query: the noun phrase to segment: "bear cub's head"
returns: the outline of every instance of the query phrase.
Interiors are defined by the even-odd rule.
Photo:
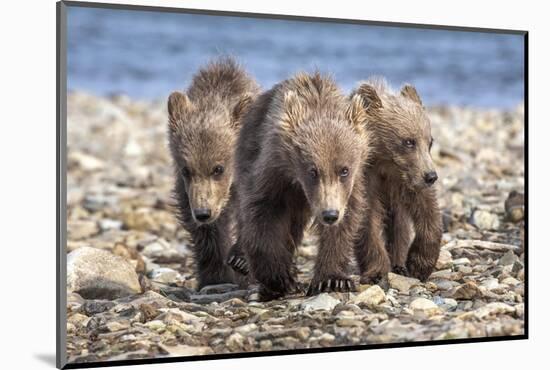
[[[412,191],[421,191],[432,186],[439,179],[431,155],[433,140],[431,132],[431,123],[415,88],[410,85],[404,85],[398,94],[391,92],[384,80],[376,80],[371,82],[363,83],[355,92],[363,97],[367,104],[366,112],[368,117],[367,126],[373,133],[373,139],[376,152],[373,156],[382,171],[394,178],[400,178]]]
[[[173,92],[168,99],[169,126],[168,133],[170,150],[172,155],[178,180],[183,182],[188,196],[189,204],[193,218],[198,224],[206,224],[214,222],[222,212],[230,196],[234,167],[234,147],[236,143],[241,118],[252,100],[250,96],[244,95],[231,110],[220,101],[192,102],[187,95],[179,92]]]
[[[294,181],[300,184],[316,221],[325,226],[339,225],[346,213],[346,208],[355,183],[361,175],[361,165],[367,156],[368,136],[364,128],[366,116],[362,97],[356,95],[350,100],[343,95],[333,81],[318,74],[312,75],[300,75],[289,82],[288,89],[283,93],[281,114],[278,118],[280,135],[285,156],[290,160]]]

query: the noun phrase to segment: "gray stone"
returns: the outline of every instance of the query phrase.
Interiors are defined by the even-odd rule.
[[[512,265],[518,261],[519,261],[519,257],[512,251],[511,250],[507,252],[499,259],[498,264],[502,266]]]
[[[456,288],[453,294],[453,298],[458,299],[462,299],[469,300],[479,296],[480,292],[478,286],[473,282],[468,282],[461,285]]]
[[[441,250],[436,265],[437,270],[441,270],[452,266],[452,254],[447,250]]]
[[[411,287],[420,283],[419,279],[407,277],[389,272],[388,275],[388,280],[390,287],[398,290],[402,293],[408,293]]]
[[[123,258],[103,250],[87,247],[82,247],[68,254],[67,259],[67,288],[68,292],[75,292],[88,299],[113,299],[136,294],[141,293],[141,287],[136,273],[133,266]]]
[[[236,290],[240,287],[236,284],[226,283],[227,284],[207,285],[200,289],[200,294],[217,294],[224,293]]]

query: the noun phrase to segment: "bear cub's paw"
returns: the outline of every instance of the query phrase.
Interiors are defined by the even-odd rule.
[[[369,285],[378,284],[382,280],[387,277],[387,275],[391,270],[390,266],[389,261],[387,263],[379,264],[369,269],[361,274],[360,281],[361,284],[371,284]]]
[[[316,295],[323,292],[349,292],[355,290],[355,285],[351,279],[351,278],[344,276],[339,276],[337,277],[330,277],[322,279],[314,278],[311,282],[306,293],[309,296]]]
[[[227,261],[227,264],[235,271],[243,275],[248,275],[249,271],[249,268],[248,263],[244,255],[230,255]]]
[[[409,275],[418,279],[424,282],[428,279],[433,271],[435,264],[431,264],[431,263],[421,256],[413,255],[409,255],[407,262],[407,268]]]
[[[392,267],[392,272],[399,275],[405,276],[409,276],[409,273],[407,268],[408,267],[395,265],[395,266]]]

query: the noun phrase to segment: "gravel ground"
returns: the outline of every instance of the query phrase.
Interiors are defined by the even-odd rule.
[[[170,194],[172,183],[170,160],[167,149],[165,101],[134,101],[124,97],[101,98],[74,91],[68,98],[68,177],[67,181],[68,235],[67,349],[69,362],[107,361],[111,360],[370,344],[513,335],[524,334],[524,266],[523,245],[524,215],[524,149],[523,106],[511,111],[481,110],[453,107],[429,108],[435,140],[433,154],[441,179],[438,183],[445,228],[438,268],[426,283],[392,273],[378,285],[359,285],[356,293],[326,293],[310,298],[298,295],[271,302],[257,302],[256,287],[246,290],[231,284],[207,287],[197,292],[187,233],[180,228],[172,214]],[[307,235],[296,256],[302,282],[309,282],[316,253],[316,240]]]

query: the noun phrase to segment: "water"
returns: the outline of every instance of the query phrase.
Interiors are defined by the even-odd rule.
[[[524,81],[523,36],[389,27],[199,15],[68,7],[68,86],[70,90],[83,90],[102,95],[121,93],[137,98],[165,98],[171,91],[185,89],[192,75],[201,64],[221,54],[234,54],[256,78],[265,89],[300,70],[311,71],[316,68],[332,73],[344,89],[349,90],[361,80],[373,75],[381,75],[397,86],[407,82],[416,85],[426,105],[449,104],[489,107],[510,108],[523,101]]]

